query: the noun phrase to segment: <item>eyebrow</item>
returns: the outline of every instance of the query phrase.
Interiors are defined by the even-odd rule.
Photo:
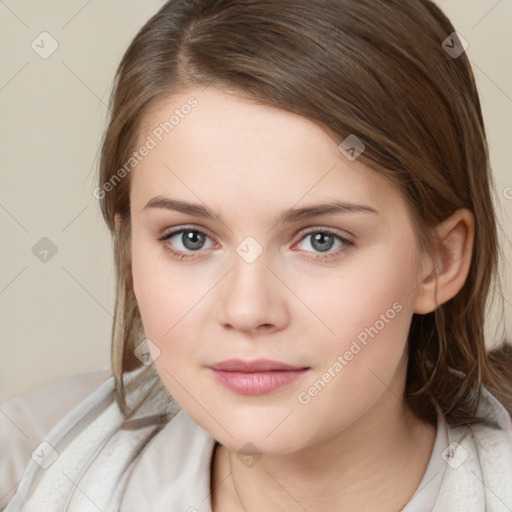
[[[295,222],[308,218],[329,214],[342,213],[371,213],[379,215],[379,212],[370,206],[343,201],[334,200],[326,203],[310,205],[305,207],[288,209],[280,213],[276,219],[274,225]],[[186,202],[161,196],[156,196],[148,201],[143,210],[151,208],[157,208],[175,211],[201,218],[213,219],[220,217],[207,207],[200,204]]]

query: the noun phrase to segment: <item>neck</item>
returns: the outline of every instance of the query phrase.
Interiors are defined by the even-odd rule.
[[[299,451],[284,455],[265,455],[252,467],[245,466],[235,453],[220,445],[215,454],[212,477],[212,508],[214,512],[252,512],[262,510],[286,511],[293,510],[307,510],[311,512],[337,509],[343,503],[343,510],[378,510],[382,512],[395,512],[403,508],[413,495],[420,483],[432,453],[436,430],[435,426],[418,420],[393,391],[387,390],[371,410],[358,419],[347,428],[320,442],[314,443]]]

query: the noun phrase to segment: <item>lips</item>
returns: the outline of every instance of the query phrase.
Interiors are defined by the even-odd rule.
[[[216,381],[231,390],[237,393],[247,395],[260,395],[268,393],[288,385],[299,380],[309,369],[309,367],[292,366],[278,361],[266,360],[262,359],[250,361],[246,361],[238,359],[230,359],[209,366]]]
[[[210,365],[210,368],[220,371],[242,372],[247,373],[261,372],[278,371],[291,371],[305,369],[305,367],[293,366],[276,361],[261,359],[250,361],[246,361],[238,359],[231,359]]]

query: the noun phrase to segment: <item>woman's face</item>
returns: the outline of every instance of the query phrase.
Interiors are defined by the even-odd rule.
[[[422,271],[422,259],[403,199],[385,179],[339,149],[337,144],[315,123],[291,113],[209,88],[205,90],[194,89],[170,98],[146,115],[139,138],[137,163],[131,174],[132,267],[135,293],[156,369],[169,391],[192,418],[227,448],[237,451],[251,442],[254,451],[277,454],[292,453],[323,441],[353,425],[402,396],[406,366],[406,341]],[[269,360],[296,368],[276,370],[277,366],[243,366],[241,362]],[[337,210],[311,215],[310,207],[337,203]],[[210,368],[228,360],[240,360],[222,371]]]

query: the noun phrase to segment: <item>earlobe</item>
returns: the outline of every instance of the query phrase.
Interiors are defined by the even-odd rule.
[[[414,313],[425,314],[433,311],[440,305],[454,297],[464,285],[470,268],[474,239],[474,217],[471,211],[467,209],[460,209],[436,227],[437,240],[436,244],[435,263],[429,258],[429,266],[423,269],[425,277],[419,286],[414,305]]]

